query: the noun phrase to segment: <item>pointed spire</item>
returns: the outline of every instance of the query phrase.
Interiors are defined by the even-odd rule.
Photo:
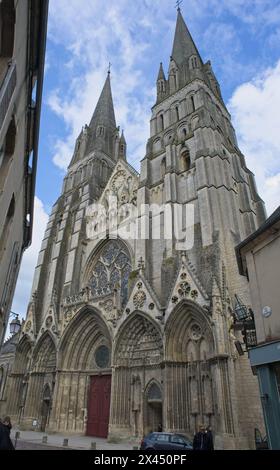
[[[161,61],[158,75],[157,81],[162,80],[166,80],[166,79],[162,63]]]
[[[110,71],[109,69],[105,83],[98,101],[89,126],[89,138],[86,153],[90,152],[93,150],[99,150],[104,152],[109,156],[113,158],[113,150],[114,146],[113,139],[116,132],[116,123],[111,89],[110,76]]]
[[[122,132],[119,144],[119,158],[126,160],[126,145],[127,147],[126,141],[124,136],[124,132],[122,129]]]
[[[198,56],[201,62],[203,62],[198,51],[190,33],[182,16],[180,8],[178,8],[177,22],[176,27],[175,35],[173,44],[172,57],[178,66],[180,66],[184,60],[194,55]]]
[[[111,89],[110,76],[110,71],[108,71],[107,77],[104,86],[97,104],[89,126],[92,129],[97,128],[98,125],[103,125],[109,128],[116,128],[116,123],[115,119],[114,108]]]

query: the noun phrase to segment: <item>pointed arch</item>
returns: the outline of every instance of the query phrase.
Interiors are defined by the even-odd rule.
[[[33,352],[32,361],[32,370],[36,372],[49,373],[54,372],[56,368],[57,360],[57,354],[55,342],[51,334],[47,330],[41,337],[35,347]]]
[[[180,163],[181,171],[187,171],[190,169],[191,165],[190,151],[188,147],[184,146],[183,146],[180,152]],[[185,128],[184,130],[186,131]]]
[[[32,354],[33,343],[32,343],[27,335],[25,335],[19,342],[17,346],[14,364],[13,368],[13,372],[17,374],[25,374],[28,370],[30,363],[30,361]]]
[[[157,324],[152,319],[142,312],[136,311],[130,315],[128,319],[122,324],[117,334],[115,341],[115,346],[113,354],[113,365],[133,366],[145,364],[158,364],[162,362],[163,358],[163,341],[161,332]]]
[[[168,319],[165,327],[166,339],[166,345],[165,354],[167,360],[186,362],[190,361],[187,355],[191,353],[196,356],[199,361],[200,352],[199,347],[192,347],[188,344],[192,342],[196,345],[200,345],[204,339],[208,346],[208,355],[214,351],[214,338],[210,322],[206,315],[200,306],[191,300],[184,299],[175,307]]]
[[[84,280],[83,285],[90,287],[93,297],[98,298],[109,294],[113,294],[115,288],[119,290],[123,306],[125,304],[128,297],[128,282],[129,276],[132,270],[132,257],[131,250],[125,242],[119,238],[115,239],[108,239],[101,241],[93,251],[86,265]]]
[[[81,309],[67,327],[62,337],[58,355],[58,359],[59,367],[65,370],[91,370],[98,369],[98,363],[96,362],[95,353],[100,346],[107,346],[111,355],[111,336],[108,327],[97,310],[87,306]],[[110,365],[110,361],[109,359],[108,368]]]
[[[161,384],[155,379],[154,378],[150,380],[146,386],[145,390],[145,394],[148,400],[157,400],[162,401],[163,397],[163,392]]]

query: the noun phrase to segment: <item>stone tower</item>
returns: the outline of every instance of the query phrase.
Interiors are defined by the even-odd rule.
[[[103,437],[138,437],[162,425],[164,430],[193,434],[200,422],[211,424],[215,432],[217,448],[241,448],[253,446],[255,426],[261,428],[262,416],[257,384],[245,356],[239,357],[234,346],[235,336],[232,327],[235,294],[239,295],[248,306],[250,302],[246,281],[238,274],[234,248],[239,241],[256,229],[265,218],[263,203],[257,193],[253,175],[247,168],[210,62],[204,63],[179,10],[168,77],[161,63],[157,81],[157,101],[152,110],[151,127],[146,154],[141,163],[140,176],[126,161],[126,141],[116,128],[109,74],[90,124],[83,129],[77,141],[73,158],[65,178],[62,195],[54,206],[43,242],[35,275],[32,298],[19,342],[14,366],[8,385],[12,391],[7,404],[8,413],[27,427],[37,418],[41,429],[74,432]],[[194,241],[186,250],[182,248],[175,235],[176,204],[194,214],[194,224],[185,216],[182,230],[193,229]],[[108,222],[116,219],[121,230],[113,238],[109,236]],[[100,203],[107,213],[100,216],[91,205],[94,201]],[[145,238],[134,235],[143,224],[146,232]],[[168,237],[164,236],[162,228],[167,225],[173,227]],[[118,211],[109,205],[112,196],[117,200]],[[132,226],[134,236],[121,237]],[[160,233],[154,240],[154,228]]]

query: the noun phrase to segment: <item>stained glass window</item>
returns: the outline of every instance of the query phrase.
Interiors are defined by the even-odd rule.
[[[95,359],[96,365],[100,368],[105,368],[109,366],[110,353],[108,347],[107,347],[103,345],[98,347],[95,353]]]
[[[131,264],[129,255],[125,247],[117,241],[110,241],[105,246],[100,253],[98,259],[93,267],[89,283],[92,293],[94,297],[101,297],[113,293],[114,289],[118,289],[121,293],[122,305],[126,303],[128,295],[128,281],[131,270]]]

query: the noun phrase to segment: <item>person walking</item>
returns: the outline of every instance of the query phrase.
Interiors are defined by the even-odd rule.
[[[9,433],[9,437],[11,432],[12,427],[11,420],[9,416],[6,416],[3,421],[3,423],[7,428]]]
[[[207,450],[214,450],[214,442],[212,428],[211,426],[207,426],[206,430],[207,436]]]
[[[0,450],[15,450],[15,449],[10,437],[10,431],[9,426],[3,423],[5,422],[0,421]]]
[[[208,447],[208,439],[207,435],[206,428],[204,425],[200,425],[199,430],[200,431],[196,433],[194,437],[193,444],[193,450],[209,450]]]

